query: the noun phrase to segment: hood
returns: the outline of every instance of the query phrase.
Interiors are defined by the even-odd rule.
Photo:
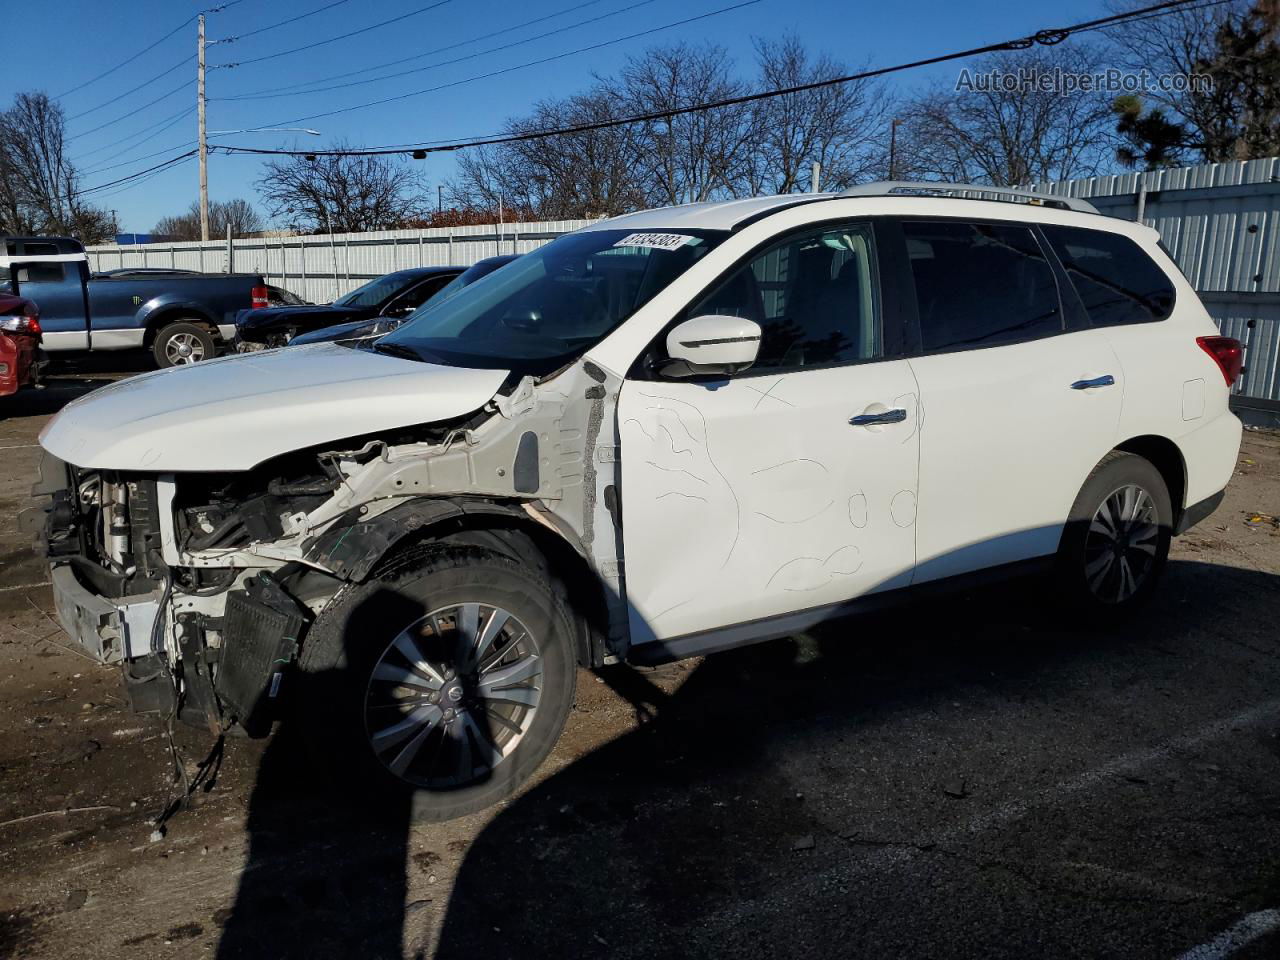
[[[353,436],[454,418],[476,411],[494,396],[508,372],[441,366],[330,344],[316,344],[233,356],[131,377],[97,390],[69,404],[40,432],[41,445],[54,456],[79,467],[159,472],[244,470],[284,453]]]
[[[305,327],[309,329],[361,318],[376,314],[376,308],[335,306],[330,304],[257,308],[241,311],[237,316],[236,322],[240,335],[273,333],[289,327]]]

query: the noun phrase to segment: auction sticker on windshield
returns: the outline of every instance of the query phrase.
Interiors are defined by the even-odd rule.
[[[698,242],[698,238],[694,236],[668,233],[632,233],[615,243],[613,247],[635,247],[674,250],[686,244]]]

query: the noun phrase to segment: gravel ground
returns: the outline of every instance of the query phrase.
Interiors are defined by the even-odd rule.
[[[1181,957],[1280,957],[1280,533],[1280,433],[1248,432],[1235,479],[1219,512],[1176,542],[1166,581],[1150,610],[1120,630],[1079,630],[1048,611],[1035,584],[1021,583],[827,626],[814,634],[654,670],[582,671],[568,731],[536,782],[521,796],[489,812],[442,825],[411,825],[395,811],[369,823],[329,803],[323,775],[301,765],[286,733],[269,743],[230,740],[218,758],[208,735],[181,727],[173,733],[188,778],[204,779],[155,840],[153,823],[178,790],[166,729],[125,709],[116,673],[77,654],[54,622],[45,573],[15,529],[35,470],[37,430],[60,405],[116,374],[87,372],[62,375],[46,390],[0,401],[0,885],[0,957],[695,957]]]

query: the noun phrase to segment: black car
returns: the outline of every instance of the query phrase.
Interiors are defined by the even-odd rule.
[[[516,255],[501,255],[478,261],[452,280],[418,310],[406,317],[382,316],[372,320],[357,320],[301,334],[287,342],[290,346],[321,342],[368,340],[380,337],[410,319],[423,309],[434,306],[447,300],[463,288],[516,259]]]
[[[237,317],[236,345],[239,350],[248,351],[284,345],[295,335],[343,323],[373,320],[380,317],[405,318],[463,272],[462,267],[425,267],[398,271],[375,279],[340,297],[331,304],[261,308],[243,311]]]

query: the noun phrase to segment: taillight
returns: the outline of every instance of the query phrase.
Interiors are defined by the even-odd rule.
[[[269,299],[268,288],[262,285],[252,287],[251,294],[251,306],[254,308],[261,308],[269,306]]]
[[[1242,344],[1237,339],[1221,336],[1196,337],[1198,345],[1218,364],[1228,387],[1232,386],[1242,372],[1243,354]]]
[[[24,307],[24,314],[28,323],[28,332],[33,335],[41,335],[42,331],[40,324],[39,312],[37,306],[32,302],[28,302]]]

